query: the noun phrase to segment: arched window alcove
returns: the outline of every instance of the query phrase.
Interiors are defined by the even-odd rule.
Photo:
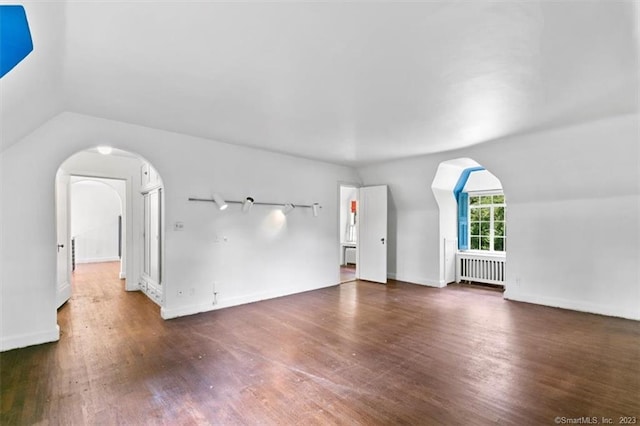
[[[506,262],[506,203],[502,185],[498,178],[476,161],[469,158],[459,158],[441,162],[432,183],[432,191],[439,207],[439,278],[441,287],[452,282],[469,281],[504,286],[504,270]]]

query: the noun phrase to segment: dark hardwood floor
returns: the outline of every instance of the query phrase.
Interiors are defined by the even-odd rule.
[[[356,266],[352,264],[348,264],[350,265],[340,265],[340,281],[341,283],[345,283],[350,281],[354,281],[356,278]]]
[[[607,417],[618,425],[620,416],[633,416],[640,422],[640,326],[638,322],[505,301],[499,292],[455,285],[442,290],[390,281],[387,286],[357,281],[329,288],[168,321],[161,320],[158,307],[140,293],[126,293],[117,277],[117,264],[80,265],[75,273],[74,297],[59,310],[60,342],[0,353],[1,425],[58,424],[164,424],[168,425],[231,424],[350,424],[537,425],[556,424],[554,418]]]

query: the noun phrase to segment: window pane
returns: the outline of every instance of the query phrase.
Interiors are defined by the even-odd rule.
[[[505,229],[504,222],[500,222],[496,221],[497,222],[494,222],[495,231],[494,229],[495,236],[503,236],[506,234],[504,233]]]
[[[480,245],[480,238],[478,237],[471,237],[471,249],[475,249],[475,250],[479,249]]]
[[[490,222],[480,222],[480,235],[485,236],[489,236],[490,234]]]
[[[493,203],[496,204],[504,204],[504,195],[494,195],[493,198]]]
[[[473,235],[480,235],[480,223],[478,222],[473,222],[471,223],[470,234]]]
[[[495,207],[494,210],[494,220],[499,221],[505,220],[504,219],[504,213],[505,208],[503,207]]]
[[[490,250],[490,238],[488,237],[481,237],[481,250]]]
[[[470,205],[475,205],[479,204],[479,197],[477,196],[471,196],[473,197],[469,197],[469,201]]]
[[[489,221],[490,219],[490,210],[492,210],[488,207],[484,207],[479,209],[480,211],[480,219],[484,221]]]
[[[491,204],[492,200],[492,197],[490,196],[481,196],[480,199],[480,204],[486,205]]]
[[[473,221],[479,221],[480,219],[480,209],[476,208],[471,208],[470,211],[470,220]]]
[[[494,239],[494,250],[497,251],[504,251],[504,238],[500,237],[498,237]]]

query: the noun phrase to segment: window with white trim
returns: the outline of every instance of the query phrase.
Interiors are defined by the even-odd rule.
[[[469,193],[469,241],[469,250],[475,250],[493,252],[506,252],[506,206],[504,194],[500,193],[486,194],[477,194]]]

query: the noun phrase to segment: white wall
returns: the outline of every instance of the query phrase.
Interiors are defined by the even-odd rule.
[[[368,166],[358,169],[365,185],[389,183],[390,193],[390,228],[396,228],[389,235],[389,271],[400,279],[412,282],[437,283],[439,278],[438,208],[429,188],[439,163],[453,158],[468,157],[477,161],[500,179],[507,197],[508,209],[508,254],[506,298],[629,318],[640,319],[640,235],[639,176],[638,115],[625,115],[558,129],[506,138],[467,149]]]
[[[449,158],[440,156],[426,156],[376,164],[358,169],[364,185],[389,185],[388,202],[388,273],[391,278],[425,285],[440,286],[439,255],[440,251],[439,238],[439,212],[437,203],[431,191],[431,186],[439,163],[444,160],[459,157],[459,155],[453,155]]]
[[[126,198],[126,186],[124,180],[114,180],[72,177],[71,184],[71,234],[75,239],[76,263],[84,263],[114,261],[119,260],[119,217],[123,216],[123,202]]]
[[[46,123],[21,141],[0,153],[2,180],[21,183],[17,185],[2,185],[2,238],[0,256],[2,267],[2,319],[0,331],[2,350],[57,339],[55,300],[55,271],[54,178],[58,167],[73,153],[92,147],[97,141],[141,155],[159,171],[165,187],[165,284],[166,300],[161,313],[166,318],[333,285],[339,283],[339,262],[338,216],[330,213],[338,210],[338,182],[359,182],[356,172],[349,168],[220,143],[173,133],[65,112]],[[249,214],[241,214],[237,204],[223,212],[216,210],[211,203],[188,202],[188,197],[207,197],[216,190],[225,198],[239,200],[249,195],[260,201],[306,204],[320,203],[323,207],[319,216],[314,218],[310,209],[297,209],[286,217],[286,225],[277,233],[273,226],[279,215],[274,207],[254,206]],[[173,224],[178,221],[185,223],[184,231],[173,231]],[[64,165],[72,174],[87,174],[70,166]],[[214,306],[214,282],[218,304]]]
[[[464,192],[485,191],[502,191],[502,185],[499,179],[488,170],[485,170],[476,171],[471,173],[463,189]]]

